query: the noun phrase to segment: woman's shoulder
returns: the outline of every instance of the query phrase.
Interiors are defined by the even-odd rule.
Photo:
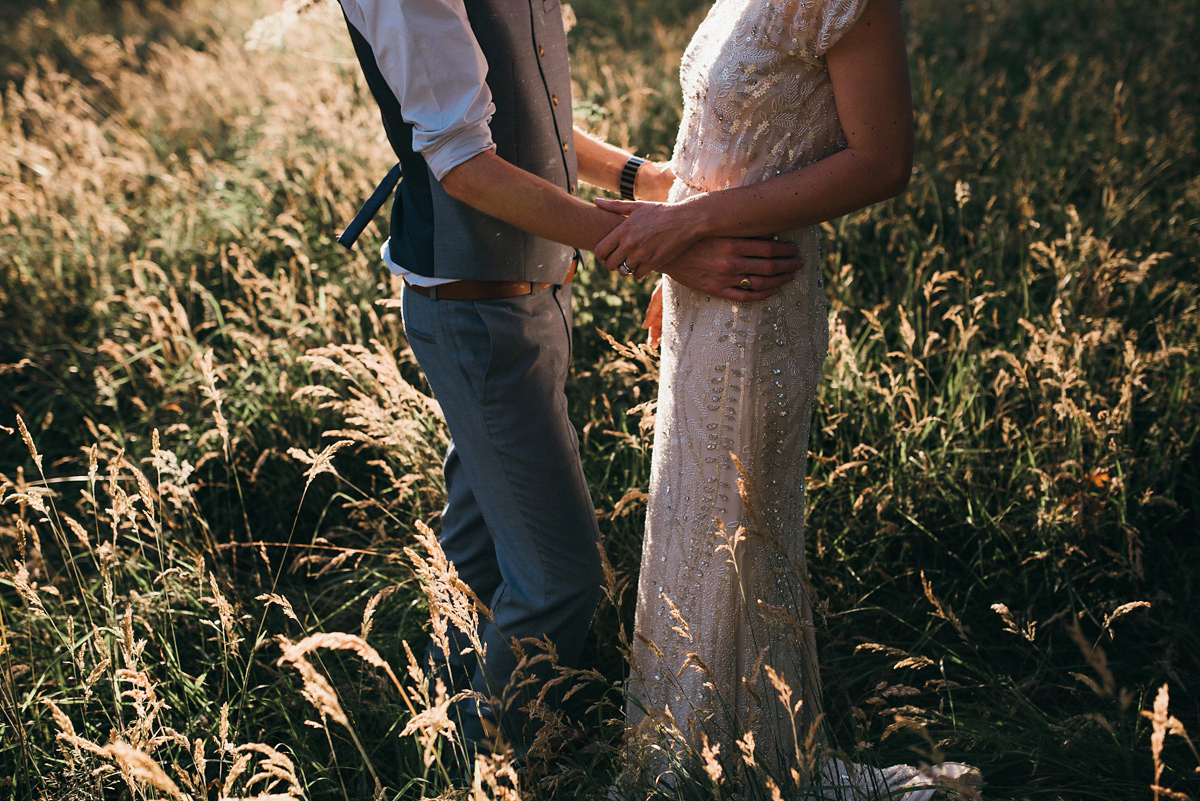
[[[795,45],[807,55],[814,58],[822,58],[854,24],[866,6],[868,0],[769,0],[767,5],[784,19],[784,27]]]

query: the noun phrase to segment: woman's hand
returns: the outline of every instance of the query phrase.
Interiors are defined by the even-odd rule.
[[[660,280],[656,285],[651,298],[648,304],[642,328],[648,330],[648,341],[651,346],[657,346],[661,339],[663,316],[662,293],[662,281]]]
[[[594,253],[610,272],[625,264],[631,272],[627,274],[641,278],[652,271],[658,271],[681,255],[707,234],[690,210],[687,202],[672,204],[614,200],[597,198],[595,202],[600,209],[625,215],[626,219],[596,245]]]

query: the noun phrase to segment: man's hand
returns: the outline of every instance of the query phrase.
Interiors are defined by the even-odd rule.
[[[804,267],[797,246],[791,242],[763,239],[727,237],[714,237],[701,240],[667,265],[662,272],[685,286],[703,293],[735,301],[754,301],[766,299],[794,278],[796,271]]]

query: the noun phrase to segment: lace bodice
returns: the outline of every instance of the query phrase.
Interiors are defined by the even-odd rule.
[[[681,68],[684,110],[672,166],[678,179],[694,190],[705,191],[757,182],[822,158],[845,146],[824,55],[860,15],[866,0],[718,0],[686,49]]]

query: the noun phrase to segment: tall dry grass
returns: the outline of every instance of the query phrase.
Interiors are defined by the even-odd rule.
[[[244,34],[278,4],[61,1],[2,6],[0,150],[0,654],[0,792],[9,797],[419,798],[447,793],[453,739],[446,697],[425,682],[416,659],[446,584],[423,524],[437,525],[444,430],[410,357],[371,240],[347,256],[330,239],[391,160],[332,7],[318,2],[291,28],[260,26],[250,51]],[[1088,0],[1080,5],[907,0],[918,132],[918,166],[908,195],[825,226],[832,343],[814,428],[808,529],[830,742],[856,758],[883,763],[947,756],[982,766],[990,799],[1195,798],[1197,758],[1187,734],[1197,730],[1196,467],[1200,161],[1197,157],[1197,9],[1181,0],[1150,10],[1130,0]],[[636,329],[644,291],[589,270],[577,282],[577,358],[569,392],[610,561],[609,602],[600,610],[562,729],[565,749],[519,773],[503,751],[484,760],[468,797],[535,797],[603,797],[619,766],[622,654],[639,554],[657,363]],[[575,2],[574,64],[579,121],[640,152],[665,157],[679,116],[675,66],[702,3],[657,1],[636,6]],[[734,784],[697,753],[697,772],[675,797],[772,796],[767,782]]]

